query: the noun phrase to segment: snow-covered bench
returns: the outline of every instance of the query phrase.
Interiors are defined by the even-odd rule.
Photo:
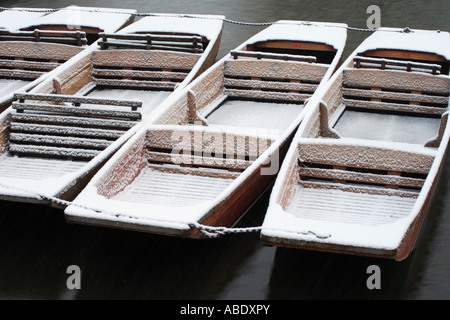
[[[201,36],[193,35],[175,35],[153,34],[119,34],[121,33],[112,34],[100,33],[99,45],[102,50],[110,48],[127,49],[161,50],[165,50],[195,53],[203,53],[203,42],[208,40],[202,38]]]
[[[148,130],[147,135],[146,157],[150,164],[173,164],[181,167],[219,169],[227,170],[232,176],[234,172],[242,172],[252,164],[271,144],[271,140],[212,131],[194,131],[183,129],[176,130],[172,129],[165,130]]]
[[[36,94],[16,94],[15,98],[19,100],[14,102],[12,106],[15,111],[10,115],[9,132],[10,132],[8,149],[11,154],[84,159],[92,159],[139,121],[142,117],[138,109],[143,103],[136,100],[114,100],[73,96]],[[122,110],[127,107],[131,110]]]
[[[343,103],[348,107],[399,112],[403,112],[426,115],[442,115],[446,110],[449,103],[450,81],[448,77],[417,72],[411,72],[395,70],[369,69],[349,69],[344,71],[343,87]]]
[[[328,66],[324,64],[315,64],[316,60],[314,56],[303,56],[284,54],[254,52],[242,51],[235,51],[231,53],[233,58],[226,61],[224,71],[225,76],[224,85],[224,94],[231,97],[267,100],[272,100],[298,102],[303,102],[309,98],[314,93],[323,77],[328,69]]]
[[[360,145],[341,140],[332,140],[332,142],[317,141],[311,142],[305,140],[298,144],[299,164],[299,173],[301,184],[305,187],[336,189],[358,193],[368,193],[392,195],[403,197],[414,197],[421,188],[434,160],[433,151],[420,150],[416,152],[397,149],[387,147]]]
[[[102,86],[123,87],[148,88],[163,90],[172,90],[185,79],[189,72],[196,64],[200,55],[178,52],[143,50],[128,50],[125,56],[122,50],[102,50],[95,53],[94,58],[93,80],[95,84]],[[124,60],[124,56],[128,58]]]
[[[78,31],[43,31],[39,30],[29,31],[16,31],[0,30],[0,77],[28,79],[33,80],[39,77],[45,73],[52,70],[70,58],[81,50],[81,48],[87,44],[86,33]],[[33,44],[39,43],[39,49],[34,49]]]

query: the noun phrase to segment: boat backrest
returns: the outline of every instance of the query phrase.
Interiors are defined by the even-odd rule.
[[[143,50],[131,50],[101,50],[94,53],[93,60],[93,80],[96,85],[122,87],[151,88],[165,90],[172,90],[187,77],[189,73],[195,66],[200,56],[198,54],[178,52]]]
[[[383,194],[393,194],[392,189],[397,196],[416,196],[423,185],[434,159],[434,155],[425,153],[404,151],[378,147],[372,147],[361,145],[354,145],[342,143],[318,142],[313,143],[301,141],[298,146],[298,155],[300,171],[300,180],[305,186],[323,188],[331,188]]]
[[[365,69],[348,69],[344,71],[342,92],[344,105],[348,107],[367,109],[430,115],[441,116],[449,106],[450,77],[424,73],[393,70]]]
[[[225,61],[224,74],[225,78],[224,83],[224,93],[230,97],[254,99],[288,101],[301,103],[308,99],[315,91],[326,73],[328,69],[328,65],[315,63],[315,56],[302,56],[283,54],[253,52],[243,51],[241,52],[232,52],[229,60]]]
[[[242,172],[248,167],[272,144],[272,140],[256,137],[251,137],[243,135],[204,131],[195,131],[187,129],[174,130],[168,129],[166,130],[148,130],[147,135],[147,158],[150,163],[168,163],[184,166],[207,168],[224,169],[233,172]]]
[[[98,43],[103,51],[104,50],[109,48],[126,49],[158,50],[194,53],[203,53],[203,42],[207,42],[207,40],[197,35],[176,35],[154,34],[118,34],[120,33],[113,34],[99,33],[100,39]]]
[[[31,31],[22,31],[12,32],[5,30],[0,30],[0,77],[13,78],[18,78],[32,80],[36,79],[45,73],[52,70],[68,60],[82,50],[85,46],[87,42],[85,33],[77,31],[43,31],[39,30]]]
[[[96,156],[137,123],[141,118],[141,114],[138,110],[142,105],[141,101],[131,100],[115,100],[57,95],[33,94],[15,94],[16,101],[12,104],[13,111],[10,116],[8,149],[11,154],[30,156],[85,159],[90,159]]]
[[[354,67],[358,69],[362,68],[366,68],[398,70],[406,71],[411,72],[411,71],[418,72],[430,73],[435,75],[440,74],[442,69],[441,65],[437,64],[427,63],[422,63],[411,61],[405,61],[389,59],[368,57],[357,56],[353,59],[354,61]]]

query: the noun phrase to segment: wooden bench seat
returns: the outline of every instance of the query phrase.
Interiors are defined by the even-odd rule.
[[[123,53],[119,50],[104,50],[95,53],[93,60],[93,82],[99,86],[118,87],[143,88],[165,90],[172,90],[188,76],[190,71],[195,65],[199,59],[198,55],[183,52],[155,51],[150,51],[126,50],[127,61],[123,61]]]
[[[270,146],[271,142],[266,139],[256,138],[220,133],[180,131],[175,132],[170,130],[148,130],[147,137],[146,156],[149,163],[154,164],[174,164],[185,167],[219,169],[226,170],[230,172],[241,172],[248,168],[253,162],[261,154]]]
[[[13,102],[12,108],[17,111],[11,114],[9,128],[9,140],[8,149],[11,154],[26,156],[89,159],[93,158],[119,138],[141,119],[141,114],[137,109],[141,107],[142,102],[134,100],[116,100],[57,95],[33,94],[16,94],[15,97],[18,101]],[[131,108],[131,111],[121,111],[116,108]],[[95,107],[82,107],[85,105],[90,105]],[[116,109],[107,109],[115,106]]]
[[[113,34],[99,33],[100,38],[99,42],[100,48],[103,50],[110,48],[124,48],[131,49],[154,50],[163,50],[196,53],[203,53],[203,47],[202,42],[207,41],[200,36],[194,35],[175,35],[153,34]]]
[[[449,103],[450,81],[448,77],[430,74],[393,70],[369,69],[348,69],[344,71],[342,95],[343,95],[343,104],[347,107],[362,109],[415,114],[423,115],[440,116],[445,113],[448,107]]]
[[[311,143],[305,142],[298,145],[299,163],[299,173],[301,184],[308,187],[340,189],[348,191],[367,193],[397,195],[402,197],[417,196],[417,192],[421,189],[434,160],[434,155],[396,150],[392,150],[376,147],[360,146],[342,143],[331,144],[321,143]],[[392,190],[398,190],[397,194],[392,192]],[[382,189],[389,189],[388,191]]]
[[[314,93],[327,70],[328,66],[321,64],[316,64],[316,56],[303,56],[260,52],[244,51],[231,51],[232,59],[225,62],[224,73],[225,77],[224,82],[224,94],[230,97],[260,100],[265,100],[286,101],[300,103],[305,102]]]

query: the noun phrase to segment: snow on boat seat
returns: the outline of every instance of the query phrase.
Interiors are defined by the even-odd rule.
[[[95,84],[103,86],[122,87],[148,88],[166,90],[174,90],[178,84],[182,82],[188,75],[199,59],[201,55],[177,52],[155,51],[138,51],[134,50],[124,53],[123,50],[103,50],[94,53],[94,68],[93,75]],[[123,56],[128,57],[124,62]]]
[[[299,180],[290,192],[294,195],[291,199],[292,203],[285,204],[290,212],[297,216],[308,219],[332,220],[349,223],[375,225],[393,222],[409,214],[424,183],[435,157],[435,151],[424,148],[419,148],[407,150],[394,146],[381,147],[376,144],[371,145],[354,143],[349,139],[344,141],[340,140],[302,139],[298,145],[298,163],[296,167],[299,175]]]
[[[224,93],[231,97],[283,101],[303,102],[311,96],[324,76],[329,66],[315,63],[316,59],[314,56],[302,56],[283,54],[255,52],[235,52],[232,53],[233,59],[226,61],[224,70],[225,78],[224,84],[225,88]]]
[[[159,127],[151,127],[110,169],[98,185],[98,193],[103,196],[118,200],[180,206],[187,205],[214,198],[247,168],[270,146],[273,141],[268,139],[230,134],[202,128],[193,130],[189,127],[181,127],[177,128],[163,126]]]
[[[16,94],[15,98],[19,100],[13,103],[12,108],[16,111],[11,116],[9,128],[10,132],[8,151],[12,154],[18,155],[80,159],[92,159],[133,126],[142,118],[141,114],[138,110],[143,103],[136,100],[114,100],[58,95],[32,94]]]
[[[87,43],[85,32],[73,31],[69,31],[65,32],[61,31],[21,31],[13,32],[0,30],[0,77],[5,78],[34,80],[65,62],[81,50]],[[63,44],[68,46],[62,46],[54,47],[58,44]],[[48,43],[48,46],[41,45],[41,43]]]
[[[228,98],[205,117],[210,125],[230,125],[244,127],[252,127],[282,130],[288,126],[293,118],[301,112],[304,102],[312,96],[328,69],[328,65],[316,63],[317,58],[313,56],[247,51],[231,51],[231,59],[225,61],[224,70],[224,95]]]
[[[344,137],[403,142],[423,145],[430,139],[434,137],[440,126],[442,115],[448,110],[450,86],[450,79],[446,76],[439,75],[440,65],[409,62],[400,62],[387,59],[363,58],[355,57],[355,69],[345,69],[343,77],[342,102],[345,108],[334,128]],[[387,70],[388,65],[401,68],[399,70]]]
[[[215,42],[221,32],[220,16],[182,16],[158,15],[143,18],[116,33],[102,33],[99,42],[100,49],[94,56],[94,82],[99,85],[118,87],[125,86],[139,88],[166,90],[173,90],[189,76],[193,78],[196,73],[190,73],[201,59],[205,58],[204,53],[213,52],[217,49]]]

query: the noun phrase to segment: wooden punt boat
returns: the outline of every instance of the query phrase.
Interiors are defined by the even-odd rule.
[[[306,116],[287,155],[272,192],[268,209],[262,228],[261,237],[264,244],[278,246],[403,260],[413,251],[437,183],[448,145],[450,129],[447,125],[450,81],[449,72],[450,42],[449,32],[382,28],[367,38],[336,73],[324,90],[311,105],[310,113]]]
[[[102,11],[95,11],[96,8],[76,7],[67,7],[51,13],[42,9],[13,8],[0,12],[0,112],[9,107],[13,99],[14,92],[19,90],[27,92],[44,80],[48,73],[88,47],[89,44],[98,39],[98,32],[115,32],[133,21],[135,10],[117,9],[113,14],[112,9],[102,9]],[[70,25],[75,23],[80,25]]]
[[[125,229],[179,237],[195,238],[216,237],[217,233],[203,229],[200,225],[215,227],[233,227],[248,209],[272,183],[294,132],[303,118],[305,101],[310,98],[319,87],[324,85],[338,65],[345,45],[347,30],[344,24],[310,23],[295,21],[279,21],[259,33],[225,56],[186,88],[175,100],[171,101],[153,124],[144,127],[113,156],[65,211],[67,222]]]
[[[51,75],[28,93],[15,93],[15,102],[0,116],[0,199],[26,202],[49,203],[55,206],[65,206],[64,202],[52,202],[54,197],[69,201],[79,193],[95,172],[145,121],[151,121],[152,113],[157,110],[162,101],[175,95],[212,63],[218,51],[223,24],[223,17],[202,15],[194,17],[159,16],[145,17],[114,34],[102,33],[97,46],[91,46],[66,63],[54,70]]]

